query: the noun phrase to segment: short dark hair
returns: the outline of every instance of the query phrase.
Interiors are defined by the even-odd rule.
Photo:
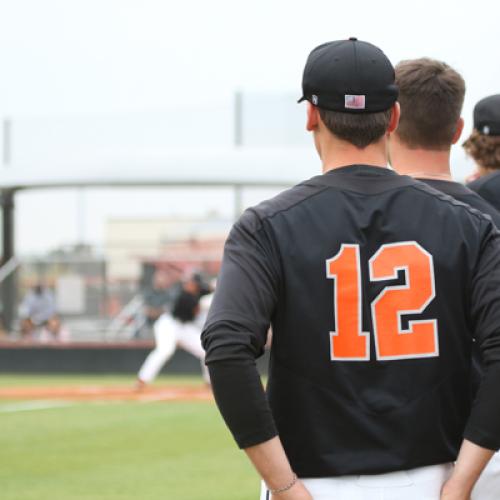
[[[382,112],[357,114],[351,113],[344,113],[335,111],[331,111],[319,108],[320,117],[327,128],[333,135],[352,144],[358,148],[362,149],[373,143],[377,142],[387,131],[391,118],[392,108]]]
[[[474,129],[470,136],[463,144],[463,146],[467,154],[473,158],[477,164],[485,168],[500,169],[500,136],[490,136],[481,134],[478,130]]]
[[[402,141],[411,148],[422,148],[436,150],[447,149],[451,146],[461,112],[465,94],[465,83],[461,75],[446,63],[427,58],[401,61],[395,68],[396,76],[396,82],[399,88],[399,100],[401,108],[401,115],[398,127],[396,132]]]

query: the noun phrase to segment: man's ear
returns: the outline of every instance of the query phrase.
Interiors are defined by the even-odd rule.
[[[395,102],[392,108],[391,112],[391,116],[387,132],[389,134],[393,133],[397,128],[399,123],[400,115],[400,107],[399,102]]]
[[[317,128],[319,124],[320,117],[319,116],[319,111],[317,107],[313,105],[309,102],[307,102],[307,115],[306,130],[311,132],[317,129]]]
[[[464,121],[462,117],[460,117],[457,123],[456,129],[452,140],[452,144],[456,144],[460,138],[462,134],[464,126]]]

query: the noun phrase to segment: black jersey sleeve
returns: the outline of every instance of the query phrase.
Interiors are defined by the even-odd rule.
[[[477,395],[465,433],[465,437],[480,446],[495,450],[500,449],[500,398],[499,394],[500,386],[500,233],[489,223],[485,222],[487,228],[480,254],[474,274],[471,293],[471,310],[475,336],[483,358],[485,373]]]
[[[221,412],[238,445],[243,448],[259,444],[277,435],[276,428],[256,366],[255,359],[263,353],[269,327],[277,299],[280,277],[277,251],[257,214],[249,209],[234,226],[226,242],[222,267],[214,297],[202,335],[202,343],[207,355],[205,361],[209,369],[215,398]]]

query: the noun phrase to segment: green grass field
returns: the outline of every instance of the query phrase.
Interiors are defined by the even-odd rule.
[[[213,403],[205,402],[125,402],[95,403],[77,402],[45,409],[30,408],[27,402],[0,401],[0,499],[5,500],[70,500],[74,499],[131,500],[143,499],[148,500],[248,500],[258,498],[258,478],[243,453],[237,449]],[[0,386],[69,385],[82,384],[125,385],[133,383],[132,377],[100,377],[0,376]],[[201,385],[201,379],[163,377],[157,384],[171,384]]]

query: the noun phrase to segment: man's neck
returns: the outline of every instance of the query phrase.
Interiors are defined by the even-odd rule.
[[[365,148],[360,149],[344,141],[333,141],[326,144],[322,144],[319,151],[322,162],[322,166],[323,174],[331,170],[349,165],[359,164],[385,168],[387,167],[387,157],[385,141],[370,145]]]
[[[450,149],[444,150],[410,149],[395,138],[391,138],[391,156],[390,160],[393,167],[399,174],[406,175],[417,178],[426,179],[452,180],[450,162]]]
[[[500,170],[497,168],[488,167],[478,166],[478,171],[481,177],[484,176],[488,175],[495,172],[499,172]]]

